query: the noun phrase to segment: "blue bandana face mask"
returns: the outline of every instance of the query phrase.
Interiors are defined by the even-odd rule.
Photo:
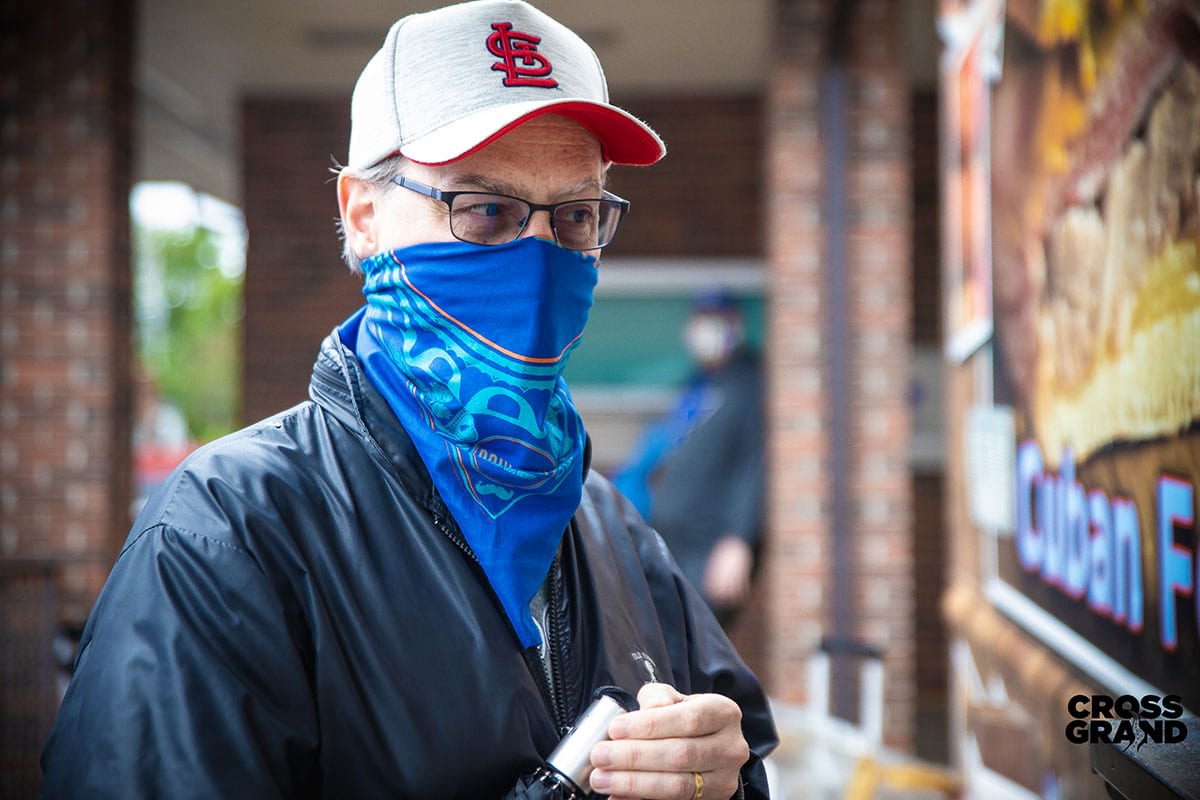
[[[497,247],[454,242],[421,244],[381,254],[362,262],[367,306],[354,347],[367,375],[384,396],[411,437],[447,506],[480,563],[524,647],[541,642],[530,615],[529,604],[546,575],[565,529],[578,505],[582,490],[584,428],[561,376],[569,354],[578,345],[590,311],[597,274],[596,258],[561,248],[550,241],[528,237]]]

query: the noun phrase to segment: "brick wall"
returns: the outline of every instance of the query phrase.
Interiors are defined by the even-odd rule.
[[[0,601],[5,605],[0,620],[0,755],[0,794],[32,797],[39,778],[37,759],[56,702],[50,640],[59,625],[81,625],[128,529],[131,491],[130,446],[130,259],[128,198],[130,189],[132,4],[121,0],[98,4],[77,0],[50,0],[37,4],[4,1],[0,6],[0,380]]]
[[[763,108],[761,96],[731,96],[623,97],[616,99],[632,114],[648,121],[667,143],[667,157],[650,168],[612,167],[610,189],[633,202],[630,214],[622,224],[620,235],[608,252],[611,256],[654,256],[761,257],[763,253]]]
[[[310,372],[319,344],[332,328],[362,304],[359,282],[341,261],[341,248],[335,227],[338,211],[331,158],[345,159],[349,133],[349,99],[249,97],[242,103],[243,196],[249,238],[245,279],[244,360],[242,416],[249,423],[306,399]]]
[[[768,90],[768,255],[772,291],[769,363],[772,385],[772,531],[767,564],[772,602],[768,681],[775,694],[785,700],[802,701],[804,664],[821,636],[835,631],[860,637],[886,650],[885,738],[896,746],[911,747],[914,703],[912,593],[911,488],[907,464],[909,419],[906,396],[909,350],[910,167],[907,75],[899,40],[901,4],[872,0],[841,4],[848,15],[844,71],[844,132],[835,142],[822,132],[829,123],[829,29],[838,4],[828,0],[778,0],[775,49]],[[826,209],[831,193],[830,156],[834,143],[846,146],[842,194],[844,237],[835,243],[836,220]],[[833,536],[849,536],[849,586],[833,584]],[[828,317],[838,306],[831,244],[843,253],[844,320]],[[843,402],[830,393],[842,378],[849,389]],[[834,620],[842,617],[850,630],[834,631]],[[830,358],[836,346],[845,357]],[[840,481],[845,502],[837,502]],[[844,430],[833,424],[844,415]]]

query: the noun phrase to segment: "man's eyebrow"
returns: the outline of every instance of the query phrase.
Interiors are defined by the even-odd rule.
[[[476,190],[491,193],[522,197],[521,189],[509,182],[477,174],[466,174],[453,177],[452,182],[456,189],[469,191]],[[594,191],[598,193],[603,189],[603,181],[594,179],[588,179],[577,184],[566,188],[559,192],[560,196],[578,195],[588,191]]]

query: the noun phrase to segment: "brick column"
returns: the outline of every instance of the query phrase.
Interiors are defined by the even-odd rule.
[[[0,15],[0,118],[2,206],[0,210],[0,426],[0,556],[61,560],[62,615],[66,621],[82,621],[130,526],[131,308],[130,224],[132,4],[121,0],[97,4],[80,0],[54,0],[34,5],[5,0]]]
[[[821,636],[842,630],[886,651],[885,738],[893,746],[911,747],[914,697],[913,680],[911,493],[908,468],[909,259],[911,238],[907,74],[899,39],[902,4],[865,0],[849,4],[840,53],[841,104],[831,101],[832,17],[839,5],[831,0],[778,0],[776,21],[777,41],[768,90],[768,255],[772,288],[770,321],[772,536],[766,567],[772,587],[772,641],[768,677],[773,694],[791,702],[804,700],[804,665]],[[833,561],[840,536],[847,556],[840,568]],[[841,120],[830,136],[831,114]]]
[[[0,663],[0,785],[16,796],[34,796],[41,775],[36,762],[57,702],[56,670],[50,642],[59,627],[83,622],[129,528],[131,487],[131,297],[129,227],[132,4],[126,0],[96,3],[79,0],[50,0],[37,4],[0,1]]]
[[[826,415],[822,361],[822,308],[821,147],[818,118],[821,30],[826,12],[822,1],[779,0],[777,6],[775,55],[767,84],[766,167],[767,180],[766,241],[770,282],[767,361],[769,387],[769,532],[762,570],[768,589],[769,636],[765,679],[770,692],[782,701],[804,702],[804,666],[826,628],[828,588],[829,477],[825,469],[829,447],[824,424]]]
[[[912,749],[915,702],[914,637],[912,614],[914,559],[909,448],[911,418],[909,401],[911,216],[910,95],[901,37],[904,4],[881,0],[861,0],[851,31],[850,52],[853,73],[852,116],[852,163],[848,191],[853,230],[850,246],[853,328],[862,336],[853,349],[855,387],[853,488],[862,634],[886,650],[885,737],[890,743]]]

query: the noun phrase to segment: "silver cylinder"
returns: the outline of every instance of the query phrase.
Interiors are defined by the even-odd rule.
[[[590,759],[591,749],[595,744],[608,738],[608,727],[612,720],[627,710],[618,701],[608,694],[601,694],[592,703],[547,759],[547,763],[558,775],[570,781],[574,789],[585,795],[590,793],[588,779],[592,770]]]

